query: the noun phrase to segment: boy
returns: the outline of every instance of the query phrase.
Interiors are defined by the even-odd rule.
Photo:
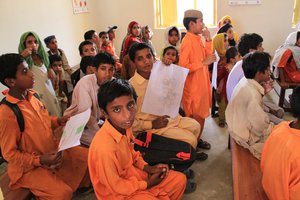
[[[245,78],[242,78],[236,87],[232,96],[232,98],[227,107],[225,114],[230,135],[234,138],[237,143],[245,148],[249,149],[252,154],[258,159],[260,159],[264,142],[270,133],[273,127],[273,123],[269,119],[268,115],[263,111],[263,97],[265,94],[265,89],[261,84],[270,80],[270,55],[267,53],[255,51],[257,52],[247,54],[243,59],[243,63],[242,67],[244,72]]]
[[[148,165],[142,158],[141,154],[133,150],[131,127],[134,121],[137,108],[135,103],[137,96],[132,86],[127,81],[119,79],[114,79],[103,84],[98,94],[98,103],[106,119],[104,125],[97,133],[90,147],[88,159],[89,170],[95,193],[98,199],[129,199],[133,200],[148,199],[180,199],[185,189],[186,179],[182,173],[169,170],[169,166],[165,164],[160,164],[153,166]]]
[[[116,37],[115,30],[115,29],[119,28],[116,26],[108,26],[106,30],[106,32],[107,32],[109,36],[109,40],[111,44],[114,51],[115,51],[114,41]]]
[[[211,106],[211,101],[212,97],[211,93],[210,78],[208,68],[208,66],[216,60],[216,57],[212,53],[212,44],[211,40],[210,33],[203,23],[203,16],[201,11],[195,10],[187,10],[184,14],[183,24],[187,30],[187,33],[184,38],[181,44],[180,51],[179,65],[185,67],[189,69],[189,73],[186,80],[183,94],[182,103],[185,114],[189,117],[193,118],[199,122],[201,127],[200,136],[201,137],[205,122],[205,118],[209,117],[209,110]],[[202,148],[210,149],[210,144],[200,139],[198,146]],[[207,43],[203,44],[200,34],[202,35]]]
[[[300,88],[299,86],[294,89],[291,100],[291,108],[293,114],[296,119],[296,121],[284,122],[274,128],[272,132],[268,138],[265,144],[263,149],[261,163],[261,167],[263,175],[262,180],[263,187],[268,197],[273,200],[290,199],[296,200],[300,199],[300,160],[299,156],[300,152],[300,105]]]
[[[83,132],[81,139],[81,143],[87,146],[89,146],[95,134],[99,128],[98,121],[101,119],[102,115],[99,108],[97,101],[97,93],[100,87],[104,81],[112,79],[114,72],[115,61],[111,55],[104,52],[105,53],[100,53],[95,56],[93,60],[93,65],[96,69],[95,74],[86,75],[78,82],[74,89],[72,97],[72,103],[70,107],[65,111],[64,115],[75,115],[84,111],[90,108],[92,110],[90,118]]]
[[[80,64],[80,68],[82,72],[86,75],[93,74],[96,72],[96,68],[93,65],[93,60],[94,56],[86,56],[82,57]]]
[[[175,118],[171,118],[167,116],[156,116],[151,114],[143,113],[141,110],[149,80],[154,61],[154,55],[152,51],[151,47],[144,43],[138,43],[133,45],[130,49],[129,54],[130,59],[133,61],[136,67],[136,72],[130,80],[130,82],[135,89],[137,93],[138,97],[137,102],[137,113],[132,128],[135,133],[146,131],[151,131],[155,134],[174,139],[183,141],[188,143],[195,149],[196,149],[199,136],[200,132],[200,127],[196,120],[188,117],[182,117],[178,114]],[[197,158],[200,160],[206,160],[208,156],[203,152],[197,152]]]
[[[92,42],[96,45],[96,46],[99,51],[101,47],[100,44],[100,39],[96,31],[94,30],[90,30],[86,32],[85,32],[84,36],[84,40],[88,40]]]
[[[80,184],[86,186],[91,183],[88,178],[87,163],[87,149],[78,146],[68,149],[63,152],[57,152],[57,139],[54,135],[53,130],[64,125],[70,116],[65,116],[61,118],[54,117],[50,117],[47,110],[44,106],[37,98],[34,91],[30,90],[34,84],[34,77],[23,57],[18,54],[5,54],[0,57],[0,82],[10,88],[5,100],[12,104],[16,104],[21,111],[24,118],[25,126],[24,130],[21,134],[19,124],[16,119],[16,114],[6,105],[2,104],[0,107],[0,139],[2,154],[4,158],[8,163],[7,169],[10,180],[10,189],[23,188],[27,188],[39,199],[71,199],[72,193],[78,188]]]
[[[54,71],[54,75],[55,74],[53,78],[50,78],[55,92],[57,98],[60,104],[62,112],[63,115],[63,113],[67,107],[68,101],[68,100],[64,92],[63,92],[65,87],[65,83],[63,79],[62,65],[63,65],[62,57],[56,54],[53,55],[49,56],[50,68]]]

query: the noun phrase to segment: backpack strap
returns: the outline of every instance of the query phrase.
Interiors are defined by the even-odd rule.
[[[8,106],[14,113],[17,119],[17,120],[20,130],[21,133],[24,132],[25,125],[24,120],[23,114],[22,113],[20,109],[17,104],[14,104],[7,101],[5,97],[4,97],[1,102],[0,104],[4,104]]]

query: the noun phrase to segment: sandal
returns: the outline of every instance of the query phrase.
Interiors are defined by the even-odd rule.
[[[211,149],[211,145],[206,141],[204,141],[201,139],[200,139],[197,145],[197,147],[204,149],[209,149],[207,150]]]
[[[187,169],[182,172],[186,175],[187,179],[193,179],[195,176],[195,174],[193,170],[191,169]]]
[[[207,154],[203,152],[197,151],[196,154],[196,160],[204,161],[205,160],[208,158],[208,154]]]
[[[192,179],[187,179],[186,183],[186,187],[184,193],[187,194],[191,193],[195,191],[197,187],[197,183],[196,183],[192,181],[190,180]]]

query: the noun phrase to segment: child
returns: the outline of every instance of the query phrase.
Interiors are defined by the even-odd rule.
[[[171,27],[166,28],[165,33],[165,46],[174,46],[178,51],[180,48],[181,38],[181,34],[179,29],[175,26],[171,26]]]
[[[299,187],[300,181],[300,172],[299,174],[300,167],[299,163],[300,145],[299,134],[300,136],[300,88],[299,86],[294,89],[291,100],[291,109],[293,114],[296,119],[295,121],[283,122],[279,125],[275,127],[265,143],[262,154],[261,165],[261,169],[263,174],[262,179],[262,184],[265,191],[269,199],[278,199],[276,200],[285,199],[300,199]]]
[[[226,122],[225,121],[225,112],[228,102],[226,92],[226,85],[228,76],[235,63],[241,59],[241,57],[236,47],[230,47],[226,52],[225,56],[226,58],[226,65],[221,67],[222,68],[218,68],[218,73],[217,78],[218,86],[216,92],[219,97],[220,98],[217,98],[219,106],[218,110],[219,118],[219,126],[221,127],[225,127]]]
[[[129,23],[128,28],[128,32],[123,44],[122,47],[121,54],[122,52],[122,58],[123,58],[128,54],[130,46],[131,46],[133,42],[142,42],[142,40],[140,38],[141,31],[141,27],[139,23],[135,21],[133,21]]]
[[[63,64],[62,57],[56,54],[49,56],[50,66],[50,68],[54,71],[55,75],[52,79],[51,77],[52,84],[54,88],[56,95],[57,98],[60,104],[61,109],[62,113],[63,115],[63,113],[67,107],[68,103],[68,100],[64,92],[65,83],[63,79],[62,66]]]
[[[93,65],[93,60],[94,56],[86,56],[82,57],[80,64],[80,68],[82,72],[86,75],[93,74],[96,72],[96,68]]]
[[[49,60],[47,55],[37,34],[33,32],[27,32],[21,35],[18,49],[20,54],[25,58],[28,64],[29,68],[35,76],[35,80],[36,82],[33,89],[38,92],[39,96],[40,96],[41,100],[46,107],[50,114],[54,116],[61,116],[61,111],[58,100],[57,100],[53,86],[49,78],[54,76],[53,71],[48,69],[49,67]]]
[[[232,98],[227,107],[225,114],[229,132],[231,137],[234,138],[237,143],[247,149],[258,159],[260,159],[263,146],[265,141],[271,132],[274,125],[270,120],[263,108],[263,97],[266,93],[266,89],[261,84],[270,80],[270,55],[267,53],[255,51],[257,52],[247,54],[243,59],[242,67],[245,75],[238,84],[235,89]]]
[[[220,58],[220,59],[218,63],[218,69],[226,64],[226,60],[225,53],[226,55],[226,50],[228,47],[229,46],[228,37],[226,34],[227,33],[221,33],[214,36],[212,41],[213,45],[213,53],[215,50]]]
[[[176,64],[177,66],[179,59],[179,54],[177,49],[173,46],[169,46],[163,49],[162,59],[162,62],[168,65],[171,64]]]
[[[106,119],[104,125],[97,133],[90,147],[88,159],[89,170],[95,193],[98,199],[130,199],[134,200],[145,199],[181,199],[185,188],[186,178],[182,173],[170,170],[168,165],[164,164],[158,164],[154,166],[150,166],[144,161],[139,152],[134,151],[131,139],[132,138],[131,127],[135,118],[136,110],[136,100],[137,96],[132,86],[127,81],[119,79],[114,79],[103,84],[98,94],[98,103]]]
[[[216,57],[212,53],[212,47],[210,33],[204,25],[203,20],[203,16],[201,11],[195,10],[186,10],[184,16],[183,23],[187,30],[187,33],[183,40],[181,44],[180,51],[179,65],[189,69],[189,73],[186,80],[183,94],[182,103],[184,111],[187,117],[192,117],[200,123],[201,129],[200,135],[201,135],[204,127],[205,120],[209,115],[209,110],[211,106],[212,95],[211,94],[210,78],[208,68],[208,66],[216,60]],[[210,149],[210,144],[200,139],[198,146],[202,148]],[[201,36],[198,34],[202,34],[202,35],[206,41],[205,45],[203,44]]]
[[[142,36],[142,41],[147,44],[151,47],[154,54],[156,57],[156,52],[153,46],[152,40],[151,42],[153,36],[153,32],[151,28],[147,25],[143,27],[142,28],[141,34]]]
[[[93,60],[93,65],[96,69],[96,73],[84,76],[77,84],[74,89],[72,97],[72,102],[70,107],[65,111],[64,115],[75,115],[84,111],[90,108],[92,109],[91,115],[83,132],[82,136],[80,140],[83,145],[89,146],[95,134],[98,130],[100,125],[98,123],[103,116],[99,108],[97,101],[97,93],[100,87],[104,81],[112,79],[115,70],[114,68],[115,64],[115,60],[113,59],[112,55],[105,52],[96,55]]]
[[[115,29],[119,28],[116,26],[108,26],[106,30],[106,32],[107,32],[109,36],[109,40],[111,44],[114,51],[115,51],[114,41],[116,37],[115,30]],[[119,58],[120,57],[116,58],[119,59]]]
[[[99,49],[100,51],[101,46],[100,45],[100,39],[96,31],[94,30],[90,30],[86,32],[85,32],[84,36],[84,40],[88,40],[92,42],[96,45],[98,51]]]
[[[0,107],[0,136],[2,155],[8,163],[7,170],[10,181],[9,185],[10,189],[27,188],[39,199],[71,199],[72,193],[80,186],[88,186],[90,183],[87,168],[87,149],[78,146],[65,150],[62,152],[57,152],[58,142],[53,130],[64,125],[70,116],[66,116],[61,118],[54,117],[50,117],[47,110],[44,106],[37,98],[34,91],[31,89],[35,83],[33,74],[22,56],[18,54],[5,54],[0,57],[0,82],[10,88],[6,98],[7,101],[18,106],[21,111],[24,118],[25,126],[24,130],[21,134],[15,113],[6,105],[2,104]]]
[[[233,26],[229,23],[228,23],[224,25],[218,30],[217,34],[222,33],[226,33],[226,34],[228,37],[229,45],[232,46],[236,46],[237,42],[239,38],[236,32],[233,31]]]

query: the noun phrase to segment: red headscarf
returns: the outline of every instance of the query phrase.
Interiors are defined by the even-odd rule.
[[[139,22],[133,21],[129,23],[128,27],[128,31],[127,36],[125,40],[123,49],[122,53],[122,57],[123,57],[128,53],[130,46],[133,42],[137,42],[139,43],[143,41],[138,37],[132,35],[132,30],[134,25],[136,25],[140,26]]]

